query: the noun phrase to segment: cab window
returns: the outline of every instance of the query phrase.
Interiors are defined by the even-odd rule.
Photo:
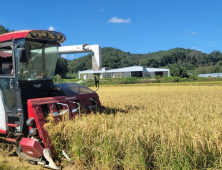
[[[0,76],[12,76],[14,72],[13,67],[13,62],[12,58],[13,54],[12,49],[11,47],[3,47],[1,48],[0,49]]]

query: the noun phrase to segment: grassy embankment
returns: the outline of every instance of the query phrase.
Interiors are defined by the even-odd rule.
[[[222,122],[222,88],[219,86],[111,86],[102,86],[98,92],[100,97],[101,102],[106,108],[105,114],[90,114],[74,121],[65,120],[56,125],[51,121],[46,126],[51,136],[57,152],[63,149],[67,150],[68,155],[74,160],[74,167],[81,169],[184,169],[203,169],[207,168],[218,169],[222,168]]]

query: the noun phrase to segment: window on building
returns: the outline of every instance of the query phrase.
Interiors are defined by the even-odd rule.
[[[141,71],[135,71],[131,72],[131,77],[143,77],[143,72]]]
[[[168,71],[164,71],[163,74],[163,76],[168,76]]]
[[[163,74],[163,71],[158,71],[160,72],[155,72],[155,76],[161,76],[162,78]]]

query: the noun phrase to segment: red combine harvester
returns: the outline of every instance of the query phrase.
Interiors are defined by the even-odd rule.
[[[54,156],[53,146],[50,145],[50,137],[43,127],[45,123],[45,119],[50,112],[54,117],[58,117],[64,113],[68,113],[69,118],[74,118],[80,111],[80,106],[84,108],[87,114],[96,110],[103,111],[104,109],[100,102],[98,95],[92,90],[84,86],[72,83],[66,84],[54,84],[53,80],[57,59],[60,54],[79,53],[92,52],[92,64],[94,70],[101,70],[101,51],[99,45],[87,45],[87,44],[71,46],[59,46],[64,42],[66,38],[63,34],[54,31],[40,30],[23,30],[0,35],[0,139],[1,145],[0,150],[10,154],[16,152],[20,157],[31,163],[40,164],[53,169],[58,169],[53,160]]]

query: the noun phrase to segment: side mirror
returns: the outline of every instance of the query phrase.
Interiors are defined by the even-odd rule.
[[[19,62],[26,63],[28,60],[27,52],[26,48],[19,48],[17,49]]]

